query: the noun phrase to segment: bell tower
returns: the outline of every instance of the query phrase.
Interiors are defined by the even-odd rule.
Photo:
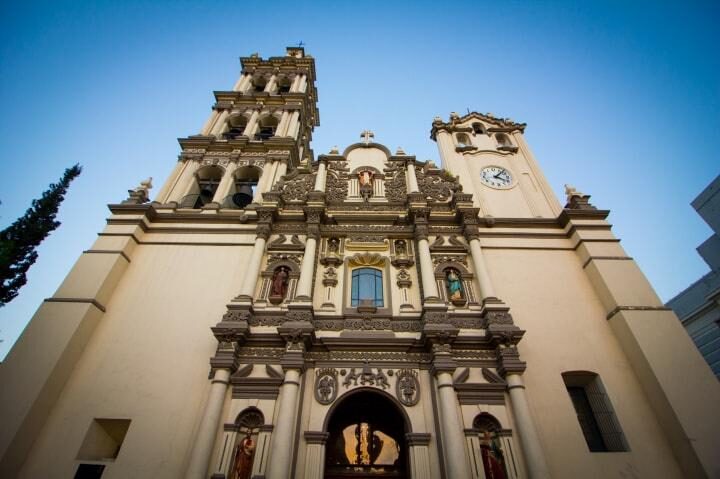
[[[241,58],[242,72],[231,91],[214,91],[215,103],[208,119],[198,134],[179,139],[182,150],[177,164],[156,197],[156,202],[178,208],[207,209],[240,209],[259,204],[263,193],[269,191],[276,181],[302,163],[311,162],[313,155],[310,144],[314,127],[319,125],[314,59],[306,54],[303,47],[288,47],[286,56],[263,59],[256,54]]]
[[[461,117],[453,111],[447,123],[437,116],[432,123],[431,138],[437,142],[443,167],[459,178],[464,192],[473,195],[475,206],[479,208],[481,217],[518,218],[556,218],[562,210],[560,205],[524,139],[525,124],[515,122],[506,118],[497,118],[490,113],[484,114],[473,112]]]

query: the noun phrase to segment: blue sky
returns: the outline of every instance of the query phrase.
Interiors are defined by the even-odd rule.
[[[610,221],[623,246],[638,262],[665,301],[708,271],[694,249],[712,233],[688,204],[720,171],[716,151],[720,136],[719,2],[392,2],[189,2],[185,1],[0,2],[0,136],[5,187],[0,192],[0,228],[14,221],[67,166],[79,162],[85,170],[72,186],[58,218],[64,223],[39,249],[40,257],[19,297],[0,311],[0,358],[6,352],[45,296],[50,297],[82,251],[90,247],[108,215],[106,204],[121,201],[140,180],[152,175],[157,189],[175,163],[179,149],[175,138],[197,133],[209,114],[213,90],[231,89],[239,73],[238,57],[257,52],[263,57],[283,55],[285,47],[302,40],[317,63],[321,126],[314,133],[315,155],[356,142],[362,129],[372,128],[377,142],[438,162],[437,148],[428,137],[432,118],[475,109],[527,123],[526,138],[557,194],[562,198],[564,182],[592,195],[594,205],[611,210]]]

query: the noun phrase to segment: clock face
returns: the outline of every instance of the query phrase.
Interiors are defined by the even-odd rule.
[[[513,187],[513,178],[511,173],[505,168],[497,166],[487,166],[482,169],[480,173],[481,181],[488,186],[501,189]]]

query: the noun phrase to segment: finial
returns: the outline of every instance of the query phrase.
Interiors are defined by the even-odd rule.
[[[152,187],[152,177],[149,177],[147,180],[141,181],[139,186],[135,188],[127,191],[129,195],[127,199],[123,201],[123,204],[140,204],[145,203],[149,201],[149,191]]]
[[[330,149],[329,154],[335,154],[333,155],[339,154],[339,150],[337,144]]]
[[[579,191],[571,185],[565,183],[565,193],[567,197],[567,202],[565,206],[566,209],[583,210],[596,210],[596,207],[589,203],[590,195],[587,195]]]
[[[406,154],[402,147],[398,147],[396,151],[396,155],[404,155]]]

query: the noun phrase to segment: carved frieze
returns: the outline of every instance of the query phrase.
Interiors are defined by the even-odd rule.
[[[343,384],[348,389],[351,385],[355,386],[359,385],[364,386],[368,385],[380,387],[384,390],[390,387],[386,375],[381,368],[376,368],[377,372],[373,372],[368,362],[366,362],[361,371],[357,372],[355,368],[351,368],[345,377]]]
[[[462,191],[462,188],[457,177],[453,177],[450,173],[444,170],[433,170],[425,171],[426,169],[416,168],[416,174],[419,188],[424,198],[437,202],[445,202],[449,200],[455,191]]]
[[[385,185],[386,197],[391,202],[405,202],[407,197],[407,191],[405,170],[402,164],[399,162],[396,166],[385,169],[386,177]]]
[[[325,405],[330,404],[336,399],[338,391],[338,371],[334,368],[322,368],[317,370],[316,369],[315,388],[315,399],[321,404]]]
[[[275,185],[275,189],[281,190],[281,197],[286,202],[306,202],[308,193],[313,190],[315,178],[313,174],[306,171],[295,170],[290,174],[285,176]]]
[[[348,173],[347,162],[343,161],[329,161],[328,166],[329,172],[326,179],[326,186],[325,190],[326,194],[326,198],[329,203],[336,203],[345,201],[348,194]]]
[[[401,320],[379,319],[349,318],[347,319],[316,319],[313,323],[317,330],[328,330],[332,331],[353,330],[391,330],[395,332],[417,332],[422,331],[422,322],[419,320]]]
[[[418,379],[418,375],[417,371],[409,369],[399,369],[396,374],[396,395],[398,400],[405,406],[413,406],[418,403],[420,396],[420,385]]]
[[[419,362],[428,363],[432,358],[431,354],[427,353],[386,352],[388,351],[379,352],[377,351],[334,351],[332,352],[309,352],[305,354],[306,358],[317,361],[338,360],[395,361],[402,362]]]
[[[268,265],[272,264],[276,262],[285,261],[290,261],[298,265],[301,265],[302,258],[302,254],[275,253],[272,253],[268,255]]]
[[[432,255],[433,265],[436,267],[443,263],[459,263],[467,266],[467,256],[464,254],[448,254],[444,255]]]

